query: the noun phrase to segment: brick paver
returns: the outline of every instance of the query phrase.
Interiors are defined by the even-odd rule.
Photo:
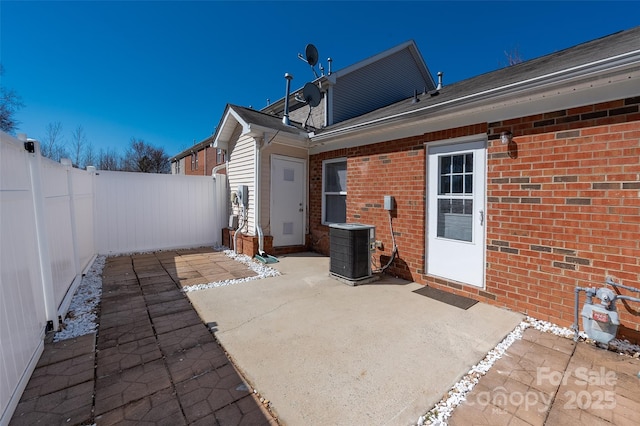
[[[94,376],[95,357],[93,353],[82,355],[59,362],[36,368],[23,393],[23,399],[28,399],[51,393],[92,380]]]
[[[94,386],[93,381],[86,382],[64,388],[57,391],[31,397],[23,396],[15,411],[10,423],[14,426],[23,425],[28,426],[37,424],[48,425],[61,425],[68,424],[72,425],[85,424],[91,424]]]
[[[135,366],[144,364],[161,358],[162,356],[157,344],[157,340],[153,337],[148,337],[142,339],[105,348],[99,351],[97,355],[96,374],[97,377],[103,377],[126,370]]]
[[[198,249],[108,258],[103,273],[103,292],[98,333],[58,343],[47,343],[43,354],[11,421],[11,425],[53,424],[76,425],[95,423],[100,426],[116,424],[169,425],[201,424],[211,425],[262,425],[277,424],[256,399],[180,289],[180,283],[197,276],[202,283],[226,279],[200,275],[199,267],[211,274],[209,264],[219,259],[234,270],[238,266],[228,264],[225,254]],[[220,266],[219,275],[231,275],[228,269]]]
[[[640,425],[640,360],[601,349],[586,343],[576,343],[571,340],[532,329],[526,329],[522,339],[513,343],[506,353],[479,382],[467,396],[466,401],[456,408],[449,420],[448,425]]]

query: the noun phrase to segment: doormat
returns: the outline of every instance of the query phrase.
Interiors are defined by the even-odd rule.
[[[478,301],[470,298],[458,295],[451,293],[427,286],[421,288],[413,291],[413,292],[439,301],[459,308],[465,310],[466,310],[478,302]]]

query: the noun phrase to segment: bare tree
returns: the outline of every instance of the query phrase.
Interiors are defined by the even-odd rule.
[[[85,149],[83,157],[83,163],[85,168],[88,166],[95,166],[98,159],[92,142],[88,142],[88,143]]]
[[[65,144],[62,139],[62,125],[59,121],[54,123],[49,123],[46,128],[46,134],[41,143],[41,152],[43,156],[58,162],[62,158],[66,156]]]
[[[105,150],[101,149],[98,158],[98,169],[103,170],[116,171],[121,169],[121,160],[117,153],[112,149],[109,148]]]
[[[80,162],[87,144],[87,139],[86,134],[82,126],[80,124],[74,131],[71,136],[71,153],[73,165],[77,167],[81,167]]]
[[[24,106],[21,97],[12,89],[7,88],[3,86],[0,86],[0,130],[4,131],[8,133],[13,133],[17,129],[19,122],[15,118],[15,113]],[[4,73],[4,69],[1,63],[0,66],[0,78]]]
[[[129,171],[149,173],[170,173],[170,168],[169,157],[163,148],[158,148],[146,143],[141,139],[137,139],[133,137],[130,142],[130,145],[125,155],[124,162],[124,170]]]

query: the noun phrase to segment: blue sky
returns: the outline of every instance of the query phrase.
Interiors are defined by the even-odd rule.
[[[294,75],[293,89],[314,78],[309,66],[297,58],[309,42],[317,46],[321,63],[327,68],[326,57],[332,57],[335,71],[413,38],[432,73],[443,71],[445,85],[506,66],[506,53],[516,49],[524,61],[619,31],[640,25],[640,2],[550,2],[450,2],[414,1],[409,2],[353,1],[222,2],[216,1],[176,2],[131,1],[19,2],[0,1],[0,59],[5,69],[1,85],[16,90],[26,106],[18,112],[19,131],[43,140],[47,123],[62,122],[66,141],[80,124],[96,151],[111,148],[122,153],[133,136],[175,154],[213,134],[227,102],[258,109],[284,96],[286,71]]]

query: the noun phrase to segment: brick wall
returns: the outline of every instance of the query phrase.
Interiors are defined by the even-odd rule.
[[[603,287],[606,276],[612,276],[631,286],[640,287],[640,117],[638,107],[640,98],[634,98],[489,124],[489,139],[487,189],[487,293],[500,303],[521,312],[566,326],[573,323],[574,290],[576,286],[587,287]],[[621,330],[629,334],[640,329],[640,303],[618,304],[621,320],[630,330]],[[514,136],[511,152],[496,139],[502,130],[511,130]]]
[[[377,238],[386,244],[375,256],[378,263],[386,261],[392,249],[387,213],[382,209],[383,195],[394,195],[397,207],[392,215],[399,257],[387,272],[407,279],[441,288],[566,326],[573,324],[574,287],[601,287],[606,276],[613,276],[629,286],[640,288],[640,97],[525,117],[425,134],[421,136],[315,155],[310,157],[310,222],[311,246],[323,254],[329,253],[328,227],[321,225],[322,160],[347,156],[347,221],[376,225]],[[425,143],[484,132],[488,133],[486,289],[481,289],[424,275],[425,235]],[[622,336],[637,340],[640,329],[640,303],[618,303]],[[499,134],[507,129],[513,133],[513,143],[508,146],[500,144]],[[638,296],[621,289],[622,294]]]
[[[218,165],[217,160],[217,149],[207,145],[207,146],[197,151],[197,156],[198,160],[196,169],[192,169],[192,156],[188,154],[185,158],[184,169],[186,175],[191,175],[210,176],[214,167]],[[226,170],[221,170],[220,173],[226,174]]]
[[[486,125],[480,124],[431,134],[358,147],[338,150],[316,155],[310,156],[310,221],[311,247],[321,253],[329,255],[329,227],[321,224],[322,182],[322,162],[327,159],[347,157],[347,222],[368,224],[376,226],[376,239],[383,242],[383,249],[376,252],[374,256],[375,263],[379,266],[387,264],[393,248],[389,220],[389,213],[383,209],[384,195],[392,195],[395,200],[395,208],[391,213],[394,236],[399,250],[397,258],[386,272],[411,280],[420,281],[424,268],[426,172],[424,142],[459,137],[486,132]]]

